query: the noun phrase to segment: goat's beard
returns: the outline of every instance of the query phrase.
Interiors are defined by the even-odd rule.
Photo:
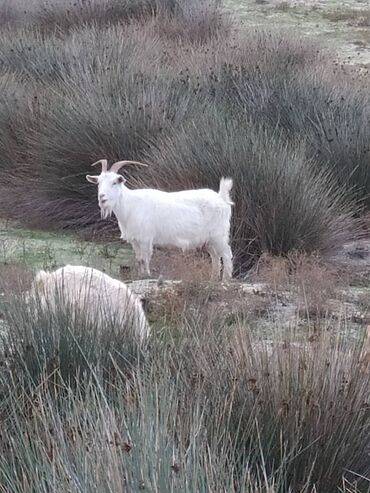
[[[101,217],[102,219],[106,219],[112,215],[112,209],[109,207],[101,207]]]

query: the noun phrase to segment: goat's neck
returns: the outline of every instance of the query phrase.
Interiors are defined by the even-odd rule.
[[[128,219],[132,212],[135,200],[135,199],[130,189],[128,189],[123,183],[121,186],[121,190],[117,204],[114,208],[113,212],[118,220],[122,226],[125,226],[128,220]]]

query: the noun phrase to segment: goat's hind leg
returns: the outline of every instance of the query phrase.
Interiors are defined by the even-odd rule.
[[[221,268],[220,261],[220,256],[218,253],[217,249],[212,246],[208,246],[208,252],[211,258],[212,263],[211,280],[215,281],[219,280],[220,274],[220,266]]]
[[[227,280],[232,278],[233,271],[232,252],[231,247],[227,244],[225,244],[223,250],[222,255],[221,255],[223,263],[223,271],[222,278],[223,280]]]
[[[143,260],[144,273],[148,276],[151,276],[150,265],[150,261],[151,255],[145,255],[144,259]]]
[[[213,272],[212,270],[213,277],[217,273],[217,278],[219,277],[220,267],[220,258],[222,258],[223,266],[222,280],[232,279],[233,268],[232,257],[232,253],[231,249],[229,245],[225,240],[221,239],[217,239],[210,245],[208,250],[210,253],[212,260]]]
[[[144,275],[145,274],[145,270],[144,259],[142,255],[142,250],[139,243],[133,240],[132,244],[135,254],[135,258],[139,276],[140,275]]]

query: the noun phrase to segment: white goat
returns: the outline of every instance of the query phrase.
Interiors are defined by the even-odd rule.
[[[119,326],[130,325],[133,329],[135,334],[143,341],[150,335],[150,329],[139,298],[124,283],[112,278],[101,271],[88,267],[67,265],[53,272],[39,271],[36,275],[32,285],[31,290],[28,294],[28,299],[33,296],[37,296],[40,300],[42,307],[54,310],[57,304],[62,303],[72,307],[73,313],[82,312],[92,321],[102,328],[109,319],[117,321]]]
[[[130,190],[125,185],[125,178],[116,172],[123,166],[129,163],[148,166],[134,161],[120,161],[113,164],[108,172],[106,159],[102,159],[91,166],[102,163],[102,173],[98,176],[86,175],[88,181],[98,185],[98,201],[101,211],[102,218],[107,218],[113,212],[117,219],[121,233],[121,238],[127,240],[132,246],[135,252],[136,258],[141,267],[141,272],[151,276],[149,267],[154,245],[181,248],[183,251],[205,245],[212,259],[212,279],[218,278],[220,273],[220,257],[223,262],[223,279],[232,278],[232,254],[229,241],[232,202],[230,198],[230,191],[232,187],[232,180],[228,178],[221,178],[220,185],[218,193],[210,189],[197,189],[174,192],[166,192],[155,189],[142,189]]]

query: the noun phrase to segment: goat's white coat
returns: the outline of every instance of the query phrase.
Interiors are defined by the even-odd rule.
[[[97,176],[87,176],[87,180],[98,185],[98,200],[103,219],[114,213],[118,221],[122,239],[127,240],[133,247],[137,259],[145,269],[146,273],[150,275],[149,263],[151,258],[154,245],[180,248],[184,250],[205,246],[210,254],[212,261],[212,274],[214,278],[218,277],[220,272],[220,257],[223,261],[223,278],[230,278],[232,274],[232,254],[229,242],[232,201],[229,194],[232,187],[232,180],[228,178],[221,178],[219,192],[209,189],[198,189],[173,192],[166,192],[155,189],[142,189],[130,190],[124,184],[124,178],[115,172],[107,171]]]
[[[37,272],[30,291],[29,296],[36,295],[40,299],[42,308],[56,309],[56,303],[62,303],[72,307],[74,316],[78,310],[104,330],[105,323],[110,319],[115,321],[119,325],[132,327],[136,335],[142,340],[146,339],[149,335],[150,329],[139,298],[122,282],[112,278],[99,270],[83,266],[66,265],[52,272],[41,271]]]

